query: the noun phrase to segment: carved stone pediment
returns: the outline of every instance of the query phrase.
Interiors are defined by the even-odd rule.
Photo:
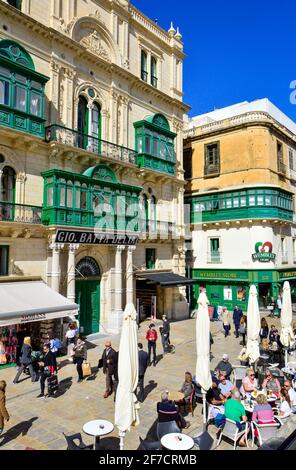
[[[94,53],[105,60],[109,62],[111,61],[111,56],[110,49],[108,45],[97,30],[89,28],[81,28],[78,40],[80,44],[87,48],[90,51]]]

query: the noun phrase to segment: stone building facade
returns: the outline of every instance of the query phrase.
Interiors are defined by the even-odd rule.
[[[149,315],[156,302],[157,314],[167,313],[170,318],[184,318],[189,310],[183,286],[176,282],[165,288],[146,279],[152,273],[166,273],[185,274],[184,224],[183,115],[189,108],[182,101],[182,65],[184,57],[181,35],[172,25],[168,33],[145,16],[126,0],[32,0],[12,1],[0,0],[0,55],[0,167],[1,179],[0,260],[2,281],[42,279],[52,288],[80,305],[80,323],[83,334],[120,331],[122,311],[127,301],[135,301],[142,316]],[[95,227],[100,236],[90,240]]]
[[[194,299],[197,299],[200,287],[206,287],[211,305],[218,307],[223,305],[232,310],[236,304],[246,311],[249,285],[255,284],[258,290],[261,306],[266,306],[273,296],[276,300],[281,291],[283,282],[290,280],[295,302],[296,286],[296,236],[294,199],[295,195],[296,135],[296,125],[267,99],[247,102],[217,110],[194,118],[186,123],[184,146],[184,164],[187,183],[185,199],[190,206],[192,230],[191,260],[188,259],[196,284],[194,288]]]

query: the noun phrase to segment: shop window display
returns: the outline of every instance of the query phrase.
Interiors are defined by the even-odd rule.
[[[5,327],[0,329],[0,366],[16,363],[16,345],[17,347],[16,327],[14,324],[13,326]]]

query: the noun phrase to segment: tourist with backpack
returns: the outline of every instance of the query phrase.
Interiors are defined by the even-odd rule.
[[[148,342],[148,361],[150,366],[151,364],[151,350],[153,353],[153,365],[155,368],[156,364],[156,342],[158,338],[158,336],[157,332],[154,327],[155,327],[154,323],[151,323],[148,330],[146,334],[146,339]]]

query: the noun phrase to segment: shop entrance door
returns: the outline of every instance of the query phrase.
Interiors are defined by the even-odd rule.
[[[262,308],[266,308],[269,303],[271,299],[272,293],[271,283],[259,283],[259,307]]]
[[[100,282],[97,280],[76,280],[76,303],[80,305],[79,311],[79,315],[80,331],[83,335],[87,335],[99,332],[100,318]]]

